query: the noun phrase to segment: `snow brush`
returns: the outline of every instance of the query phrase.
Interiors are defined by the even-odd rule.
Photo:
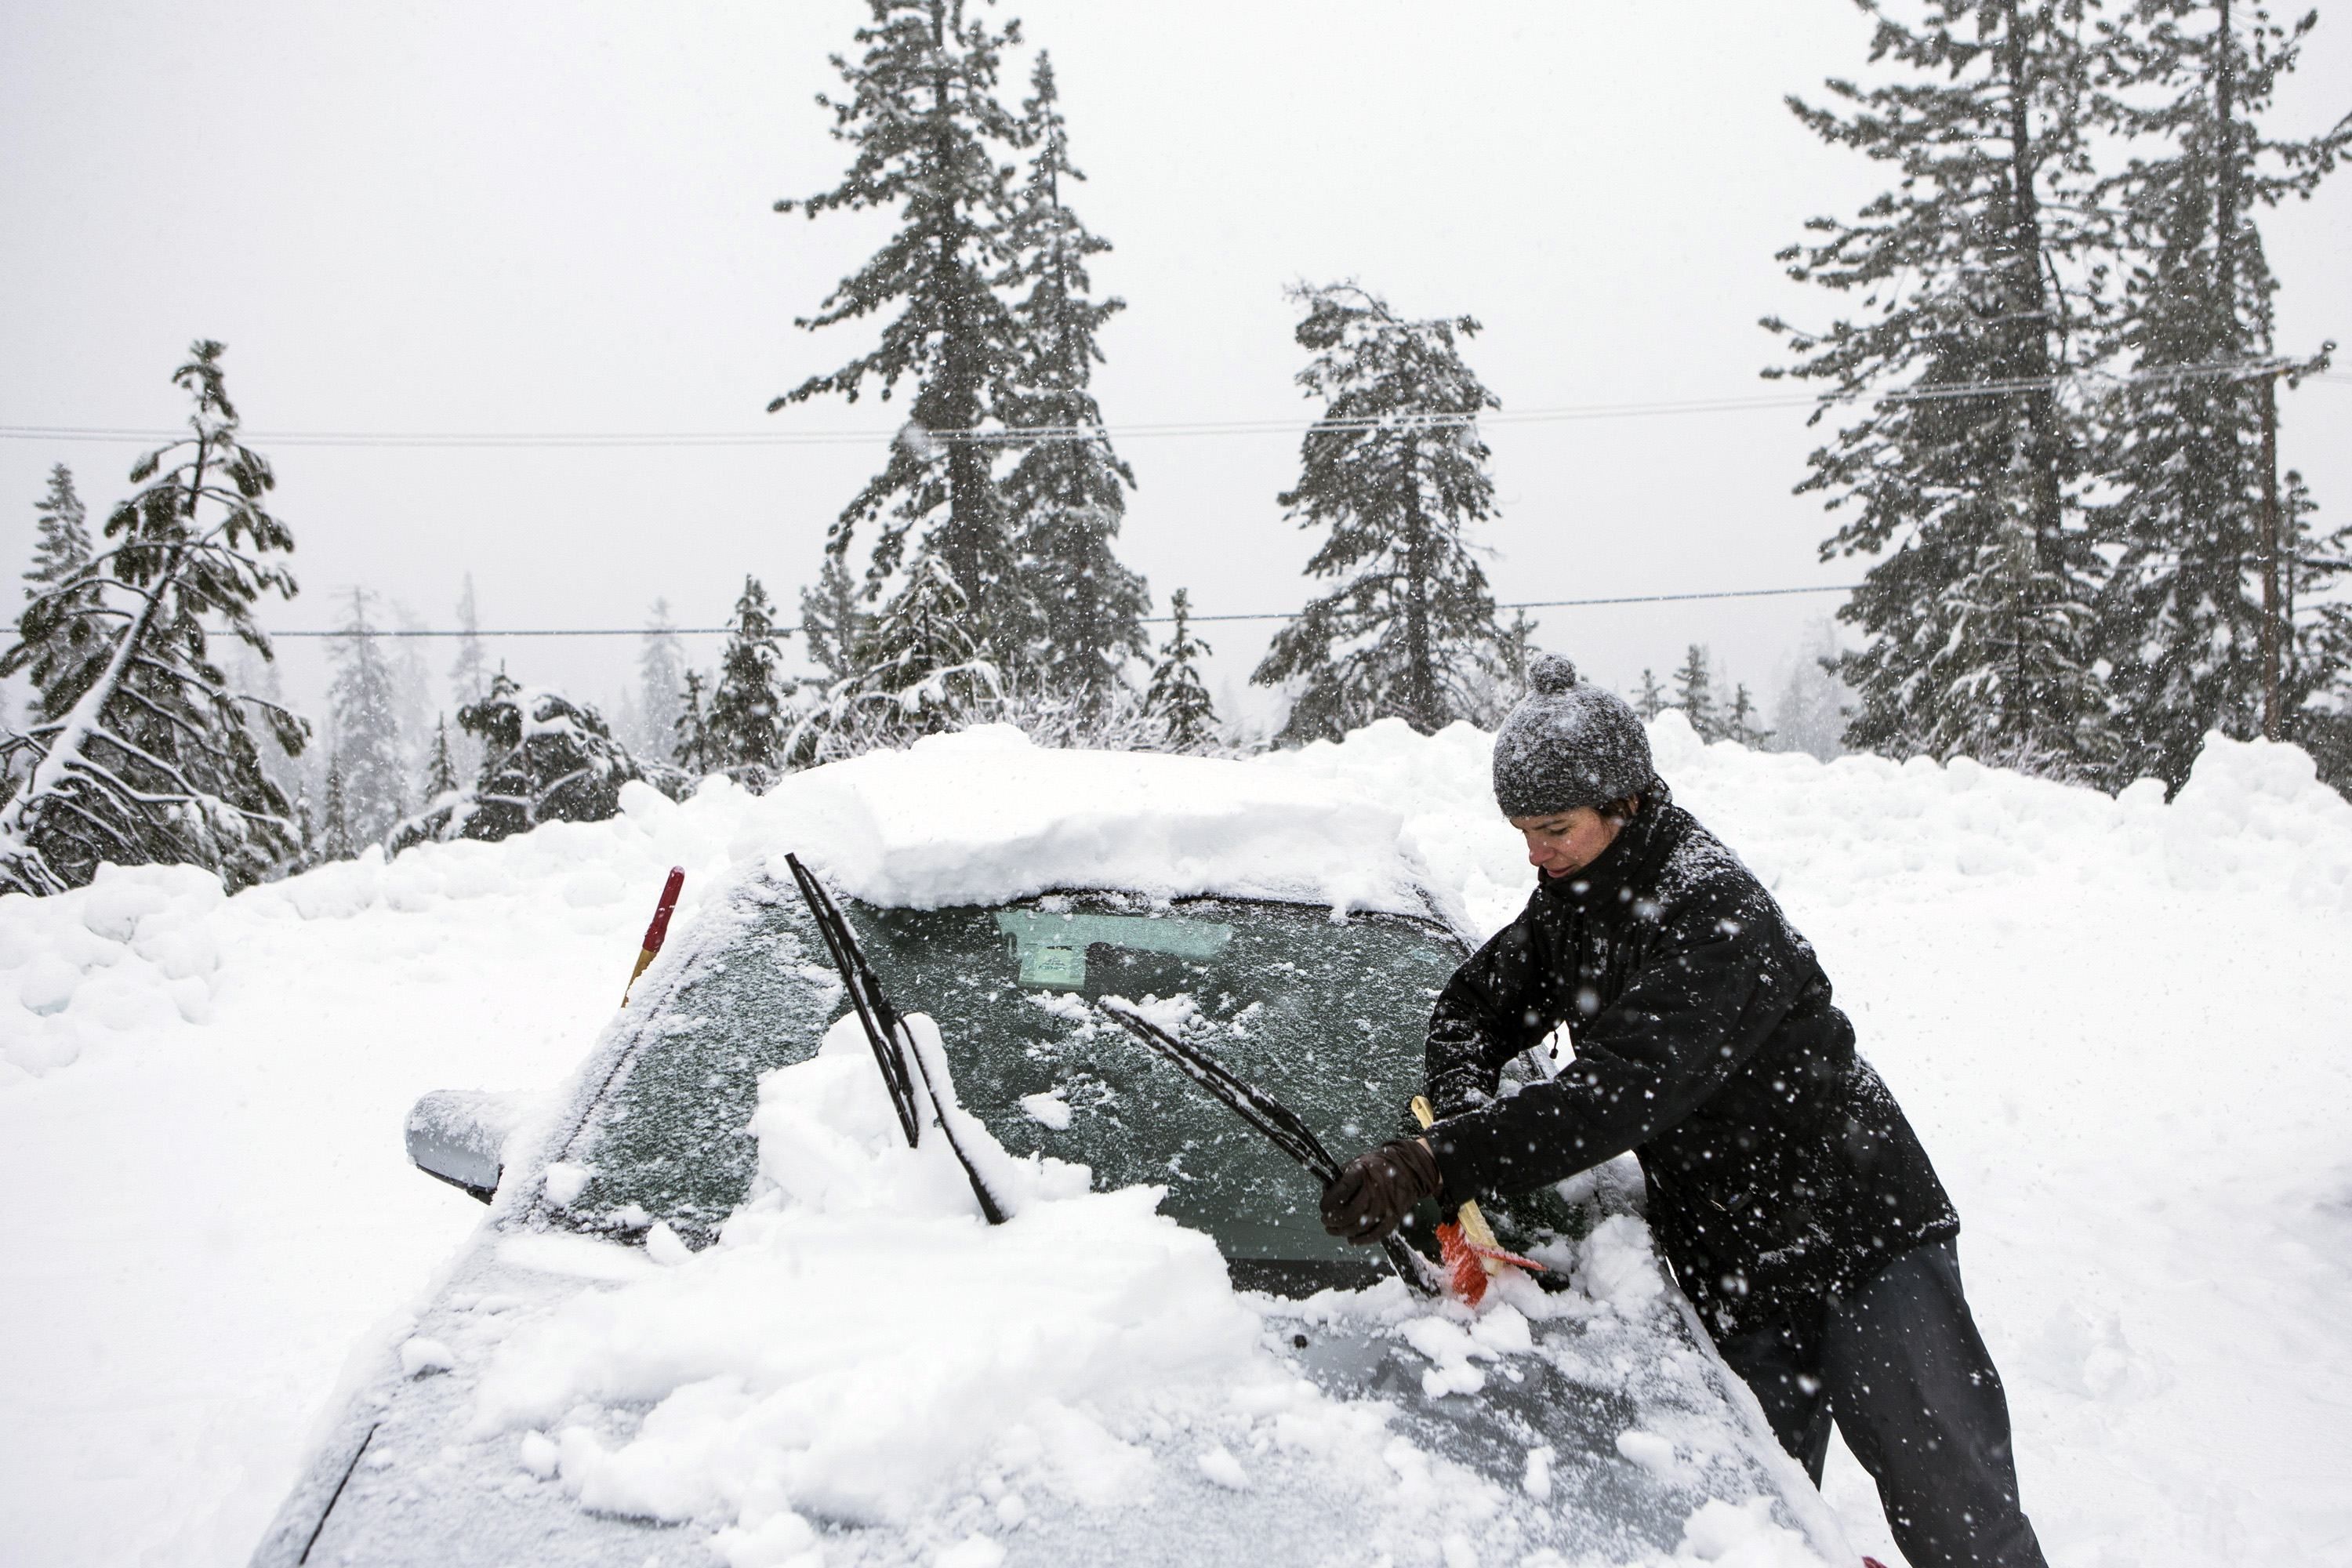
[[[1286,1106],[1263,1090],[1240,1079],[1209,1055],[1183,1042],[1128,1006],[1096,998],[1091,1005],[1155,1052],[1165,1058],[1328,1187],[1339,1176],[1339,1167],[1307,1125]],[[1423,1294],[1435,1293],[1427,1259],[1391,1231],[1380,1242],[1393,1269],[1410,1289]]]
[[[1454,1293],[1474,1308],[1483,1300],[1490,1277],[1497,1276],[1505,1266],[1541,1272],[1547,1269],[1544,1264],[1504,1250],[1475,1201],[1460,1205],[1455,1221],[1441,1222],[1436,1228],[1441,1248],[1441,1259]],[[1435,1117],[1427,1097],[1415,1095],[1411,1103],[1412,1111],[1424,1131],[1433,1125]]]
[[[673,867],[668,873],[625,991],[623,1007],[626,1005],[635,983],[645,973],[660,951],[682,889],[684,871],[682,867]]]

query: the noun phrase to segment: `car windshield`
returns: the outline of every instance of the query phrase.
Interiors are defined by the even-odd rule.
[[[891,910],[849,902],[844,911],[894,1004],[938,1020],[962,1102],[1016,1155],[1041,1152],[1090,1166],[1098,1188],[1149,1183],[1167,1187],[1166,1213],[1214,1237],[1242,1286],[1291,1292],[1372,1282],[1385,1270],[1377,1252],[1345,1247],[1321,1232],[1313,1181],[1233,1113],[1088,1005],[1097,997],[1121,996],[1292,1108],[1339,1158],[1395,1134],[1423,1076],[1423,1037],[1433,1000],[1462,956],[1458,943],[1433,922],[1371,913],[1336,920],[1323,908],[1207,898],[1159,906],[1114,893],[1054,895],[1009,906]],[[757,1151],[748,1131],[761,1072],[808,1058],[845,1004],[807,913],[792,889],[769,888],[735,913],[741,929],[697,963],[651,1017],[565,1154],[593,1173],[563,1215],[570,1224],[627,1233],[665,1219],[692,1246],[703,1246],[746,1194]]]
[[[1331,1240],[1319,1226],[1315,1182],[1224,1106],[1087,1005],[1096,997],[1122,996],[1296,1111],[1339,1158],[1394,1134],[1423,1077],[1423,1037],[1432,1002],[1463,955],[1454,941],[1433,923],[1376,914],[1335,920],[1326,909],[1203,898],[1156,908],[1142,900],[1091,894],[1051,897],[1004,909],[851,910],[861,943],[898,1007],[929,1012],[940,1025],[961,1100],[1014,1153],[1042,1152],[1090,1166],[1099,1187],[1157,1183],[1169,1190],[1163,1211],[1214,1237],[1242,1285],[1283,1289],[1370,1282],[1384,1270],[1378,1253]]]

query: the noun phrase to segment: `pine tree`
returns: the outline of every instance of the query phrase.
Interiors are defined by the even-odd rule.
[[[1195,752],[1213,735],[1216,718],[1213,704],[1198,668],[1199,659],[1213,650],[1190,632],[1188,590],[1179,587],[1171,597],[1171,611],[1173,624],[1171,637],[1161,646],[1144,703],[1144,712],[1160,721],[1168,751]]]
[[[370,616],[367,592],[354,588],[349,616],[333,646],[336,671],[329,687],[335,752],[341,764],[349,830],[357,842],[381,841],[406,815],[406,783],[411,773],[404,759],[397,693],[393,668],[384,657]]]
[[[482,700],[459,710],[458,725],[480,739],[486,761],[472,790],[436,820],[421,819],[422,830],[407,837],[410,842],[424,837],[495,841],[552,821],[593,822],[615,816],[622,785],[643,775],[633,756],[615,741],[595,709],[547,689],[522,689],[500,668]]]
[[[765,788],[782,770],[784,702],[779,679],[782,658],[776,636],[772,602],[757,578],[748,576],[729,624],[730,636],[705,719],[710,740],[724,768],[740,782],[755,790]]]
[[[1824,382],[1816,423],[1837,404],[1875,398],[1810,458],[1811,474],[1797,489],[1849,513],[1822,552],[1879,556],[1842,615],[1869,639],[1843,662],[1858,700],[1849,742],[1895,754],[1972,754],[2072,776],[2101,776],[2112,752],[2092,633],[2099,561],[2081,512],[2085,430],[2055,379],[2083,368],[2108,226],[2094,189],[2084,129],[2092,64],[2082,39],[2084,0],[1928,0],[1916,27],[1865,0],[1875,23],[1871,61],[1897,78],[1873,89],[1831,80],[1835,107],[1790,106],[1821,138],[1889,165],[1898,183],[1850,219],[1814,218],[1815,241],[1781,252],[1792,279],[1861,298],[1860,315],[1815,332],[1768,319],[1797,362],[1765,373]]]
[[[435,736],[423,792],[428,806],[459,791],[460,783],[450,746],[446,716],[436,720]]]
[[[910,529],[930,526],[929,543],[985,623],[1013,576],[1012,549],[993,478],[992,447],[961,437],[992,416],[991,391],[1019,354],[1019,333],[994,283],[1010,260],[1002,234],[1013,207],[1009,172],[998,156],[1023,144],[1023,123],[996,96],[1002,50],[1019,40],[1017,22],[999,33],[966,16],[963,0],[868,0],[873,21],[854,35],[865,52],[857,62],[833,58],[849,91],[845,99],[819,99],[835,114],[833,135],[854,150],[841,184],[811,198],[778,202],[776,211],[808,215],[896,208],[898,225],[881,248],[833,291],[816,314],[795,323],[811,331],[897,310],[873,348],[772,402],[770,411],[836,393],[854,402],[871,380],[887,401],[903,380],[914,383],[908,437],[893,446],[886,467],[843,511],[828,534],[828,550],[845,553],[858,525],[879,521],[871,576],[877,584],[898,570]]]
[[[450,673],[451,688],[457,702],[460,706],[479,700],[488,691],[491,670],[478,636],[478,620],[474,583],[470,572],[465,574],[461,596],[456,611],[459,631],[458,650]]]
[[[51,471],[47,494],[37,504],[37,539],[33,563],[25,574],[26,601],[45,601],[41,621],[46,629],[36,642],[27,637],[29,652],[23,663],[36,691],[32,718],[54,722],[72,708],[104,667],[110,647],[111,620],[97,582],[89,577],[95,551],[87,528],[87,514],[67,466],[58,463]]]
[[[1704,741],[1714,741],[1724,736],[1713,690],[1713,679],[1707,650],[1696,643],[1689,646],[1685,662],[1673,677],[1675,694],[1671,705],[1681,710],[1695,732]]]
[[[319,841],[319,854],[326,860],[352,859],[356,852],[350,824],[344,781],[338,754],[331,753],[326,773],[323,801],[323,821]]]
[[[1837,675],[1839,649],[1832,624],[1825,620],[1817,623],[1801,644],[1774,708],[1774,750],[1802,752],[1826,763],[1843,753],[1842,737],[1846,728],[1848,693]]]
[[[2261,125],[2316,15],[2286,30],[2263,6],[2209,0],[2140,0],[2102,31],[2117,80],[2103,104],[2116,131],[2156,155],[2134,158],[2105,187],[2126,214],[2131,257],[2120,317],[2107,334],[2112,352],[2130,356],[2137,375],[2109,400],[2110,447],[2101,455],[2117,492],[2095,516],[2101,537],[2116,552],[2115,573],[2100,605],[2102,647],[2110,662],[2127,773],[2152,774],[2179,788],[2210,730],[2243,739],[2263,733],[2265,690],[2263,560],[2264,489],[2276,486],[2262,427],[2275,382],[2212,369],[2271,359],[2276,289],[2254,215],[2292,196],[2307,198],[2352,145],[2352,116],[2321,137],[2281,142]],[[2281,710],[2289,715],[2343,675],[2314,616],[2283,638]],[[2325,551],[2295,564],[2328,577],[2352,563]]]
[[[706,698],[707,684],[701,673],[688,669],[684,676],[674,734],[673,762],[698,782],[724,766],[721,752],[709,725]]]
[[[838,556],[827,553],[816,585],[802,590],[800,627],[803,650],[821,673],[825,685],[850,679],[857,673],[859,652],[871,636],[873,615],[862,606],[860,591]]]
[[[1342,733],[1382,716],[1397,715],[1425,733],[1477,712],[1479,690],[1493,679],[1503,632],[1465,530],[1494,516],[1493,490],[1476,417],[1500,403],[1462,360],[1458,343],[1480,330],[1473,317],[1402,321],[1381,300],[1351,283],[1291,290],[1307,310],[1295,335],[1315,356],[1297,382],[1325,404],[1322,419],[1303,438],[1300,480],[1278,500],[1301,527],[1330,530],[1307,567],[1311,575],[1341,581],[1280,631],[1252,679],[1254,684],[1301,683],[1282,738],[1293,742]]]
[[[1721,737],[1751,750],[1762,750],[1773,732],[1758,723],[1758,712],[1749,690],[1744,682],[1736,684],[1734,699],[1720,721]]]
[[[1669,705],[1665,693],[1651,668],[1645,667],[1641,672],[1641,684],[1633,703],[1635,712],[1645,721],[1653,720]]]
[[[998,650],[1055,693],[1076,696],[1085,711],[1099,713],[1124,681],[1124,665],[1150,651],[1141,619],[1150,599],[1143,579],[1118,562],[1113,549],[1134,475],[1113,450],[1090,385],[1093,367],[1103,360],[1096,333],[1124,301],[1092,300],[1087,258],[1110,249],[1109,243],[1088,231],[1066,203],[1065,183],[1085,178],[1069,161],[1066,132],[1049,58],[1041,50],[1033,73],[1033,95],[1024,105],[1024,140],[1037,149],[1008,236],[1017,277],[1028,290],[1013,310],[1022,351],[995,401],[1012,425],[1055,432],[1027,446],[1003,481],[1003,492],[1020,555],[1021,606],[1034,605],[1037,625],[1003,626],[992,640]]]
[[[25,670],[58,633],[62,618],[103,616],[104,660],[68,707],[0,742],[0,775],[21,780],[0,811],[0,889],[45,893],[88,882],[100,862],[200,864],[239,887],[282,868],[298,843],[289,801],[264,772],[246,710],[260,711],[272,741],[291,754],[307,742],[307,727],[285,710],[233,689],[209,655],[209,637],[225,630],[267,658],[271,649],[250,608],[264,590],[291,597],[295,580],[270,554],[291,550],[292,535],[262,504],[275,479],[266,460],[243,445],[220,369],[221,344],[201,340],[173,378],[194,400],[189,437],[142,458],[129,476],[141,489],[112,510],[102,532],[109,544],[83,573],[26,604],[16,641],[0,658],[0,676]],[[87,607],[82,590],[94,584],[103,603]]]
[[[636,736],[646,752],[665,754],[674,742],[686,671],[685,655],[666,597],[657,597],[652,604],[640,646]]]
[[[855,673],[828,688],[822,700],[803,710],[785,742],[785,753],[795,765],[808,765],[881,747],[903,745],[922,735],[954,730],[1000,715],[1005,690],[1002,672],[971,633],[970,604],[943,560],[926,548],[908,563],[903,585],[880,610],[864,644],[856,650]]]

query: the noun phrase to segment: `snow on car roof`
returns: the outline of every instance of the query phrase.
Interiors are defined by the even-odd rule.
[[[1001,903],[1058,889],[1107,888],[1167,898],[1208,894],[1268,898],[1402,913],[1425,909],[1399,839],[1404,820],[1398,811],[1336,781],[1200,756],[1041,749],[1012,726],[998,725],[927,738],[905,752],[877,752],[788,778],[761,800],[736,840],[737,852],[795,848],[852,896],[877,905],[916,908]]]

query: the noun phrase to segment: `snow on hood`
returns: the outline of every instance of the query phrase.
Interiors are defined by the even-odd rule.
[[[752,1126],[761,1152],[751,1195],[704,1251],[572,1242],[670,1265],[613,1270],[614,1288],[582,1291],[493,1349],[473,1398],[476,1435],[510,1434],[520,1463],[552,1476],[590,1510],[661,1521],[724,1520],[712,1547],[732,1564],[796,1561],[826,1523],[914,1525],[977,1474],[992,1500],[991,1529],[1015,1527],[1033,1507],[1108,1507],[1148,1494],[1170,1436],[1221,1486],[1251,1487],[1250,1436],[1280,1430],[1283,1447],[1330,1467],[1325,1484],[1352,1490],[1348,1475],[1388,1476],[1391,1434],[1381,1412],[1331,1401],[1260,1347],[1261,1320],[1231,1289],[1213,1242],[1157,1213],[1160,1188],[1091,1192],[1084,1167],[1009,1155],[978,1121],[959,1117],[958,1132],[1011,1215],[1001,1228],[984,1226],[943,1139],[907,1148],[854,1017],[842,1019],[813,1059],[765,1074]],[[1492,1484],[1433,1459],[1451,1510],[1471,1519],[1497,1506]],[[504,1244],[510,1260],[529,1267],[545,1237],[519,1237]],[[1423,1511],[1403,1524],[1408,1534],[1433,1522]],[[1509,1350],[1528,1353],[1524,1322]]]

